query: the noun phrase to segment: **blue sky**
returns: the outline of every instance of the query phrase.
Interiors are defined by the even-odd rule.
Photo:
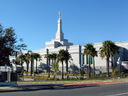
[[[5,27],[13,27],[18,37],[19,38],[23,38],[29,49],[33,50],[37,50],[45,47],[45,42],[55,38],[55,34],[57,30],[57,26],[58,14],[59,10],[61,11],[62,19],[62,24],[63,31],[65,35],[65,38],[72,42],[76,45],[78,44],[83,45],[87,43],[93,43],[102,42],[106,40],[111,40],[115,42],[118,41],[128,41],[128,0],[0,0],[0,24],[1,24]]]

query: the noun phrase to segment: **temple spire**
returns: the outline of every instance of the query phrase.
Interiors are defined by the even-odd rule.
[[[64,39],[64,35],[62,31],[62,23],[61,16],[61,12],[59,10],[59,14],[58,25],[58,29],[56,35],[56,39],[60,41],[63,41]]]

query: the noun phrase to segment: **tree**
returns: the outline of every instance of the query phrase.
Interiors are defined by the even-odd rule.
[[[91,68],[90,66],[91,64],[91,60],[90,62],[91,57],[94,57],[97,55],[97,51],[95,49],[92,44],[89,43],[84,46],[85,47],[84,50],[84,54],[83,52],[84,56],[86,53],[89,57],[88,71],[88,78],[92,77],[91,76],[91,70],[90,72]],[[92,67],[95,69],[95,66]],[[95,58],[93,58],[93,59],[94,59]],[[93,63],[94,65],[94,62]],[[95,71],[95,70],[94,69],[94,71]]]
[[[26,53],[25,56],[25,60],[27,67],[27,73],[29,69],[29,64],[31,59],[31,55],[28,53]]]
[[[41,60],[41,58],[40,54],[36,53],[32,54],[34,55],[34,59],[36,60],[36,74],[37,72],[37,62]]]
[[[31,56],[30,54],[31,58],[31,76],[32,76],[34,69],[33,71],[34,67],[34,53],[31,52]]]
[[[4,66],[6,63],[6,65],[10,65],[10,63],[9,56],[10,56],[17,50],[19,50],[16,48],[21,48],[21,46],[19,45],[17,45],[17,38],[13,28],[12,27],[8,28],[5,28],[5,30],[1,24],[0,27],[0,66]]]
[[[46,53],[45,58],[49,59],[48,60],[47,70],[48,74],[48,78],[50,78],[50,64],[51,56],[53,55],[49,54],[47,54]]]
[[[103,59],[104,58],[106,57],[106,61],[107,71],[107,76],[109,77],[110,76],[109,73],[109,59],[111,58],[112,63],[111,61],[112,65],[111,63],[112,67],[112,71],[113,69],[113,57],[117,52],[118,54],[118,48],[112,41],[108,40],[106,41],[105,42],[104,40],[103,45],[100,49],[100,55]]]
[[[91,51],[91,55],[90,53],[91,57],[93,57],[93,74],[95,77],[95,56],[97,56],[97,52],[95,48],[93,47]]]
[[[59,61],[55,62],[54,61],[53,67],[54,75],[54,79],[56,79],[56,74],[59,67],[59,63],[58,65]]]
[[[20,62],[20,64],[23,68],[23,64],[25,61],[25,55],[21,54],[21,56],[20,54],[18,58]]]
[[[72,60],[72,58],[69,52],[67,51],[69,50],[66,50],[64,56],[65,54],[64,58],[65,57],[66,68],[67,76],[67,80],[69,77],[68,72],[69,74],[68,68],[68,64],[69,60]]]
[[[53,53],[51,54],[54,61],[52,62],[55,63],[57,59],[57,54],[55,53]]]
[[[64,79],[64,65],[63,64],[65,60],[65,50],[61,49],[60,51],[59,49],[58,59],[62,64],[62,79]]]

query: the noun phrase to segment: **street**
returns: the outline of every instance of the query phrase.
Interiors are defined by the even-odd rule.
[[[80,87],[82,86],[72,87],[73,86],[62,88],[45,89],[35,90],[28,90],[24,91],[10,92],[2,92],[1,91],[0,96],[128,96],[128,83],[122,83],[120,84],[116,84],[100,85],[84,86]]]

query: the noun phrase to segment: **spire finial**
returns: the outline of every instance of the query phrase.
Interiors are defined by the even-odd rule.
[[[59,18],[61,18],[61,12],[59,10]]]

